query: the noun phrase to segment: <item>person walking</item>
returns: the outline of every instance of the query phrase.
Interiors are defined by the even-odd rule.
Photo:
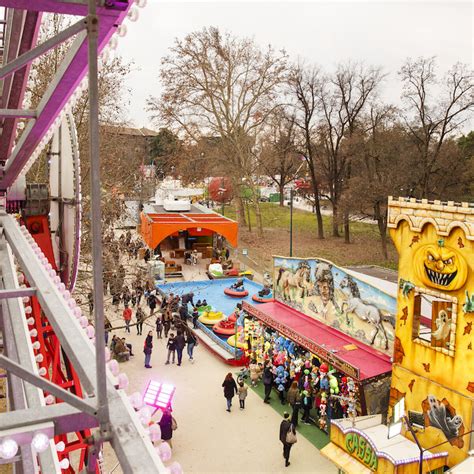
[[[302,393],[302,401],[303,413],[302,420],[306,425],[310,425],[310,411],[312,407],[313,403],[313,399],[311,391],[311,389],[307,389],[309,390],[304,390]]]
[[[163,326],[163,315],[159,314],[158,315],[155,322],[156,326],[157,338],[160,339],[162,338]]]
[[[301,407],[301,396],[300,391],[298,387],[298,383],[295,379],[291,385],[288,391],[287,396],[287,400],[291,407],[292,407],[291,422],[295,427],[298,426],[298,418],[299,410]]]
[[[194,329],[198,329],[197,322],[199,315],[199,311],[198,313],[197,307],[195,307],[193,308],[192,317],[193,327]]]
[[[137,326],[137,335],[142,335],[143,323],[145,319],[145,315],[141,307],[138,307],[136,312]]]
[[[130,333],[130,324],[132,316],[132,312],[131,308],[128,307],[128,305],[125,305],[125,307],[123,311],[123,318],[125,322],[126,328],[126,332]]]
[[[152,293],[148,296],[148,300],[147,302],[150,309],[150,316],[153,314],[157,305],[157,300],[156,296]]]
[[[149,331],[144,344],[144,349],[143,351],[145,355],[145,363],[144,367],[147,368],[153,368],[150,364],[151,357],[153,346],[153,341],[152,343],[153,337],[153,332]]]
[[[296,431],[294,427],[289,420],[289,413],[285,412],[284,417],[280,425],[279,438],[283,445],[283,456],[285,460],[285,467],[288,467],[290,464],[289,458],[292,445],[296,442]],[[290,432],[293,436],[288,436]],[[288,442],[291,440],[292,442]]]
[[[174,365],[175,361],[175,353],[176,351],[175,338],[173,333],[170,333],[170,336],[167,342],[167,346],[168,352],[167,358],[166,365],[170,364],[170,358],[172,355],[172,362]]]
[[[273,383],[273,374],[272,369],[270,364],[267,364],[264,369],[263,373],[263,377],[262,379],[264,386],[264,390],[265,394],[264,403],[270,403],[270,399],[271,391]]]
[[[225,378],[224,383],[223,381],[222,386],[224,389],[224,397],[226,398],[227,404],[227,409],[226,411],[230,412],[231,410],[232,403],[232,399],[238,390],[236,382],[232,375],[232,373],[228,373]]]
[[[163,315],[163,325],[165,338],[167,338],[171,327],[171,311],[169,307],[167,307]]]
[[[244,382],[240,381],[242,382],[239,382],[238,393],[240,408],[241,409],[245,409],[245,400],[247,396],[248,390],[246,386],[245,387]]]
[[[183,351],[186,344],[186,340],[181,329],[177,330],[177,335],[175,339],[175,344],[177,355],[178,362],[177,366],[181,366],[182,358]]]
[[[186,341],[187,345],[187,351],[189,358],[189,360],[193,363],[194,361],[193,356],[193,352],[194,348],[197,344],[197,339],[196,337],[191,330],[188,329],[187,333],[187,337]]]
[[[110,332],[113,328],[111,323],[107,316],[104,315],[104,330],[105,344],[108,345],[109,334]]]
[[[169,406],[163,412],[161,419],[158,423],[160,427],[161,431],[161,437],[162,441],[166,441],[172,448],[172,441],[171,443],[173,432],[173,419]]]

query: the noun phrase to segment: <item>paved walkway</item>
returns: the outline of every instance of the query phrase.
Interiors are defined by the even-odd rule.
[[[315,473],[335,473],[336,469],[332,464],[320,455],[318,450],[302,436],[292,450],[289,467],[285,469],[278,437],[279,424],[282,418],[271,406],[265,405],[257,394],[249,389],[245,410],[240,411],[236,397],[231,414],[227,412],[221,386],[224,376],[231,369],[200,345],[195,350],[196,363],[192,364],[184,356],[182,366],[165,365],[165,340],[154,340],[154,350],[152,356],[152,369],[144,369],[144,358],[141,349],[145,335],[145,327],[142,336],[136,336],[136,329],[127,338],[133,345],[136,356],[120,366],[126,372],[130,380],[129,395],[137,390],[143,390],[149,378],[172,383],[177,387],[173,405],[178,428],[173,437],[173,459],[181,464],[185,473],[263,473],[272,472]],[[106,453],[106,473],[114,464],[111,453]],[[121,330],[117,334],[125,336],[125,331]],[[117,469],[114,473],[122,472]]]
[[[179,428],[174,432],[172,460],[180,463],[185,473],[302,473],[335,474],[337,469],[306,439],[301,434],[292,450],[289,467],[285,468],[279,436],[279,425],[282,418],[272,407],[263,403],[261,398],[252,390],[248,391],[245,410],[241,411],[236,396],[231,414],[226,411],[226,404],[221,385],[225,376],[229,371],[236,372],[236,369],[223,363],[201,344],[195,348],[195,363],[191,365],[184,353],[182,366],[165,365],[166,356],[165,339],[157,340],[154,330],[154,347],[151,361],[152,369],[145,369],[142,348],[148,330],[154,329],[154,316],[144,323],[143,336],[136,335],[136,327],[132,327],[130,336],[121,328],[114,333],[132,343],[135,355],[130,361],[120,364],[121,371],[127,372],[130,382],[127,393],[142,392],[150,378],[176,385],[176,393],[173,404],[174,414]],[[205,272],[206,261],[200,261],[198,266],[183,265],[184,280],[200,280],[207,279]],[[122,472],[117,463],[113,450],[107,444],[104,451],[104,465],[106,473],[118,474]],[[123,308],[122,303],[117,311],[108,305],[106,310],[114,327],[123,326],[121,315]],[[132,261],[125,262],[131,270],[139,262]],[[142,303],[147,315],[149,311]]]

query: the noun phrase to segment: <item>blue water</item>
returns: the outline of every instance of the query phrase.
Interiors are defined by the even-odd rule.
[[[224,294],[224,289],[230,286],[237,281],[237,278],[228,278],[230,279],[198,281],[177,282],[158,285],[158,288],[167,294],[172,293],[179,295],[190,292],[194,292],[194,304],[199,300],[206,299],[208,304],[212,305],[214,310],[221,311],[228,316],[233,312],[237,304],[243,300],[255,305],[259,304],[252,301],[252,296],[262,289],[263,285],[244,278],[244,287],[250,294],[244,298],[236,298],[228,296]]]
[[[264,286],[244,278],[244,287],[250,294],[244,298],[235,298],[225,295],[223,291],[237,281],[237,278],[228,278],[230,279],[198,281],[179,282],[157,285],[160,290],[167,294],[172,293],[180,295],[191,292],[194,292],[194,304],[199,300],[206,299],[207,303],[211,305],[216,311],[222,311],[227,317],[235,310],[236,304],[244,300],[251,304],[259,305],[251,300],[252,295],[257,293]],[[197,321],[198,327],[208,335],[213,340],[223,348],[238,359],[242,356],[242,351],[231,346],[227,342],[228,336],[220,336],[213,332],[211,328]]]

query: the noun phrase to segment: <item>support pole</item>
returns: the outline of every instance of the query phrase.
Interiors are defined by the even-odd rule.
[[[89,147],[91,178],[91,219],[92,241],[93,283],[93,294],[96,340],[96,358],[97,394],[97,412],[100,429],[100,437],[106,440],[109,436],[109,412],[107,396],[107,379],[105,361],[105,338],[104,321],[102,245],[101,224],[102,219],[101,208],[100,167],[99,143],[98,74],[98,41],[99,21],[96,11],[96,0],[89,0],[89,14],[87,18],[87,27],[89,78]]]
[[[291,189],[290,192],[290,243],[289,256],[292,257],[293,255],[293,189]]]

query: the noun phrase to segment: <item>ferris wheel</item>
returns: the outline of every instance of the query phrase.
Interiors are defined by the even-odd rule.
[[[0,355],[0,367],[6,370],[9,411],[0,414],[0,464],[11,463],[18,472],[68,473],[101,471],[101,454],[104,443],[110,443],[124,473],[167,472],[123,389],[127,379],[110,360],[104,345],[102,273],[100,227],[100,189],[98,161],[98,123],[97,72],[98,56],[114,45],[126,29],[124,21],[137,19],[145,0],[0,0],[0,313],[2,344]],[[77,97],[88,85],[89,89],[91,172],[91,195],[94,277],[95,328],[76,304],[73,294],[79,264],[81,229],[81,198],[80,161],[74,120],[70,111]],[[35,109],[29,108],[25,97],[32,61],[67,40],[72,40],[65,56]],[[53,37],[38,44],[38,34],[42,16],[48,13],[71,15],[80,19]],[[46,150],[48,183],[26,182],[26,173]]]

